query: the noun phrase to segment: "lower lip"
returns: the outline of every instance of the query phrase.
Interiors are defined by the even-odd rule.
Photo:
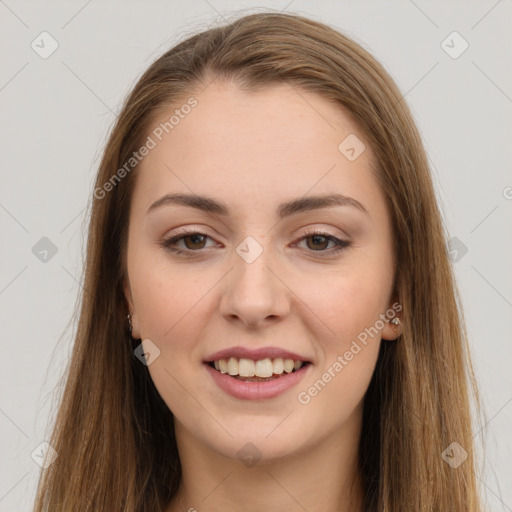
[[[270,381],[258,382],[250,382],[239,380],[214,369],[205,362],[204,364],[214,381],[223,391],[232,396],[239,399],[252,400],[266,399],[273,398],[285,392],[297,384],[305,375],[309,370],[311,364],[307,364],[300,369]]]

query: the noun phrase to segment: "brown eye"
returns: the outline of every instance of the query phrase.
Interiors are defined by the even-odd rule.
[[[319,253],[321,256],[326,255],[331,255],[337,253],[350,245],[350,242],[342,240],[327,233],[315,231],[305,233],[303,237],[298,242],[306,241],[306,248],[311,252]],[[328,245],[331,241],[334,245],[329,248]]]
[[[191,234],[193,235],[188,235],[181,238],[185,241],[184,242],[186,249],[195,250],[204,248],[204,244],[207,237],[201,234]],[[191,240],[190,244],[187,243],[187,240]]]
[[[182,233],[161,242],[161,246],[167,250],[178,255],[189,256],[195,255],[194,253],[200,254],[207,248],[206,243],[211,237],[199,232],[192,231]],[[306,241],[306,249],[310,252],[318,253],[321,256],[327,256],[335,254],[350,246],[350,242],[342,240],[327,233],[314,231],[303,234],[305,235],[298,242]],[[329,249],[329,243],[334,244]],[[181,247],[178,243],[182,243]]]
[[[210,237],[202,233],[196,232],[186,232],[162,241],[161,246],[170,251],[182,255],[189,255],[195,252],[201,252],[201,250],[205,248],[205,243]],[[182,247],[177,245],[182,241]]]
[[[314,235],[306,237],[305,240],[311,240],[313,244],[307,244],[309,249],[310,248],[313,250],[322,250],[326,249],[328,244],[330,240],[326,237],[322,235]]]

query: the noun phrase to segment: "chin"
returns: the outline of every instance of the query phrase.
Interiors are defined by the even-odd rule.
[[[262,463],[274,462],[297,454],[300,450],[305,448],[304,443],[304,432],[290,432],[290,430],[281,430],[276,427],[282,419],[273,423],[272,429],[267,427],[267,420],[263,425],[254,418],[245,422],[237,422],[237,428],[233,430],[227,425],[228,430],[233,433],[233,437],[226,435],[219,439],[209,439],[207,442],[213,450],[226,457],[239,460],[250,467],[246,461],[256,460]]]

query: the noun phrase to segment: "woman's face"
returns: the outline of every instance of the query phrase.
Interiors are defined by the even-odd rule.
[[[327,440],[359,432],[363,397],[375,368],[381,338],[396,339],[400,331],[385,321],[395,316],[392,308],[393,259],[391,223],[385,200],[370,169],[373,156],[365,137],[347,113],[315,94],[282,84],[247,92],[230,82],[215,81],[195,96],[194,107],[171,109],[154,123],[149,151],[140,163],[130,210],[126,294],[132,314],[133,336],[143,340],[149,363],[148,369],[158,391],[174,415],[176,432],[228,457],[260,457],[267,460],[298,453]],[[287,359],[307,361],[300,370],[289,373]],[[261,375],[255,383],[235,373]],[[319,199],[338,194],[338,202]],[[163,131],[162,126],[174,114],[173,121]]]

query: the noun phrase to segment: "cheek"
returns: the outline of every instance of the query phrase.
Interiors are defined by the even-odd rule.
[[[329,326],[330,336],[318,336],[317,341],[321,353],[318,367],[310,380],[302,386],[298,398],[299,403],[310,409],[311,417],[322,417],[328,414],[332,420],[319,427],[326,429],[344,423],[353,414],[363,398],[371,379],[377,361],[381,340],[382,325],[378,322],[380,314],[384,312],[385,293],[381,293],[374,281],[351,276],[334,281],[326,294],[330,298],[318,309],[323,311],[325,324]]]
[[[333,416],[337,418],[337,423],[345,421],[362,400],[370,382],[378,356],[381,340],[381,331],[384,325],[379,316],[388,308],[386,303],[390,289],[392,276],[388,266],[375,264],[370,258],[365,264],[362,258],[357,265],[347,265],[346,269],[332,276],[327,288],[313,297],[317,304],[317,310],[323,313],[322,318],[329,327],[332,335],[318,340],[322,350],[322,360],[316,374],[303,390],[302,402],[318,410],[318,414],[328,409]]]
[[[330,373],[324,377],[328,381],[337,381],[347,393],[353,388],[361,390],[360,386],[365,386],[367,378],[371,376],[378,353],[381,338],[382,322],[378,322],[379,316],[384,310],[381,309],[382,302],[375,288],[364,287],[362,283],[357,280],[345,281],[342,290],[338,292],[336,314],[330,322],[331,329],[336,333],[333,343],[323,343],[324,355],[323,370]]]
[[[152,261],[152,264],[146,264],[131,281],[132,291],[137,299],[136,306],[139,317],[142,339],[150,339],[159,348],[159,355],[148,367],[151,378],[161,397],[172,412],[180,417],[192,417],[204,420],[200,407],[196,411],[197,404],[191,397],[200,396],[202,391],[199,385],[204,377],[201,365],[198,341],[201,337],[209,314],[205,310],[208,304],[207,292],[215,283],[200,272],[193,272],[176,268],[170,269],[169,263]]]
[[[333,349],[342,350],[344,346],[366,329],[374,325],[380,314],[386,310],[386,301],[389,290],[388,276],[379,275],[366,271],[358,271],[353,268],[349,271],[343,271],[333,275],[325,281],[326,285],[322,288],[318,288],[318,281],[313,287],[313,282],[308,282],[304,291],[309,308],[319,317],[326,327],[325,331]]]
[[[141,255],[138,268],[134,266],[137,270],[131,274],[130,280],[141,329],[141,335],[145,338],[149,338],[164,344],[172,340],[182,340],[188,337],[184,331],[193,328],[192,318],[196,319],[196,310],[201,310],[201,301],[205,296],[212,285],[204,277],[204,273],[177,266],[171,267],[165,259],[154,259],[149,261]]]

